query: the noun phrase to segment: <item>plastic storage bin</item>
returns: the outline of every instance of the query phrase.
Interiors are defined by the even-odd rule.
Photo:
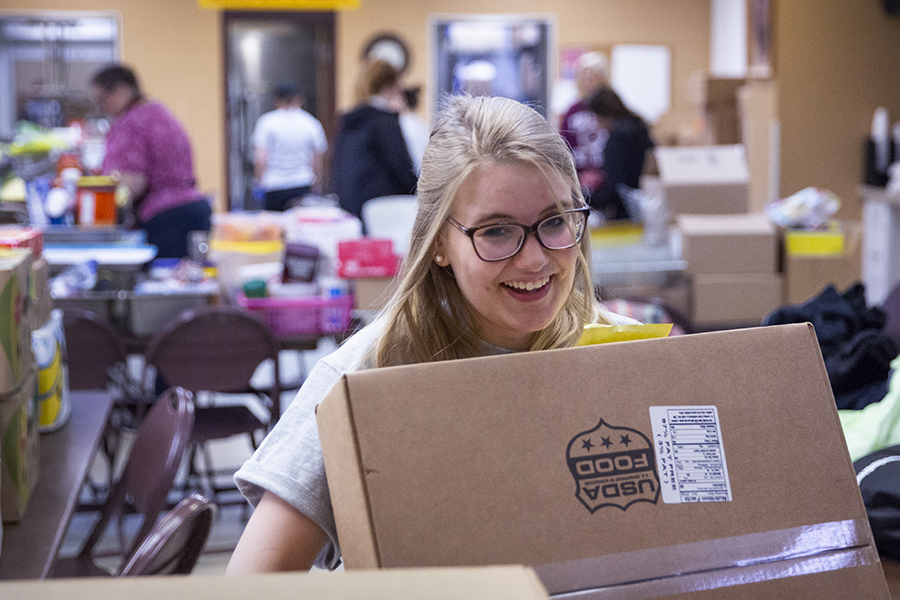
[[[324,298],[319,296],[248,298],[240,291],[236,296],[238,304],[259,317],[271,330],[275,336],[305,335],[320,335],[344,332],[349,326],[353,301],[352,294]]]

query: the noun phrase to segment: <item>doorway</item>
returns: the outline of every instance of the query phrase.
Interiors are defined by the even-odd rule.
[[[259,116],[275,107],[274,90],[280,84],[289,83],[296,87],[305,98],[304,108],[320,121],[331,145],[335,126],[334,13],[294,12],[239,12],[227,11],[223,19],[225,51],[226,123],[228,199],[228,210],[259,210],[263,205],[261,195],[254,184],[252,133]]]

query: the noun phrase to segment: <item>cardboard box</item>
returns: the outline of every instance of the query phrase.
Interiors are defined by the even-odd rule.
[[[739,215],[680,215],[676,221],[681,237],[682,251],[681,256],[687,263],[687,269],[690,274],[733,273],[770,273],[778,270],[778,248],[779,240],[776,228],[764,214],[743,214]]]
[[[385,278],[362,278],[353,280],[354,288],[354,308],[358,310],[379,310],[383,308],[395,290],[398,283],[398,278]]]
[[[36,376],[32,371],[15,391],[0,398],[0,511],[3,523],[17,523],[26,511],[39,476],[39,446],[38,413],[36,406]]]
[[[844,249],[840,254],[830,255],[799,255],[785,252],[783,259],[784,293],[783,304],[798,304],[818,295],[828,285],[832,285],[839,290],[843,290],[861,280],[861,224],[857,222],[843,222],[842,227],[844,238]]]
[[[7,600],[123,600],[155,600],[161,598],[169,600],[193,600],[210,598],[244,600],[248,598],[339,600],[353,599],[372,600],[546,600],[548,596],[533,571],[519,566],[496,566],[479,568],[403,569],[360,572],[312,573],[279,573],[233,577],[194,576],[186,577],[153,577],[0,582],[0,596]]]
[[[692,278],[692,319],[695,325],[704,326],[739,325],[758,325],[767,314],[782,305],[783,292],[781,275],[777,273],[755,273],[751,274],[715,274],[697,275]]]
[[[743,145],[674,147],[656,147],[654,152],[669,211],[674,216],[681,214],[723,214],[746,213],[749,207],[749,175]]]
[[[810,325],[787,325],[369,370],[346,375],[318,407],[318,425],[341,547],[347,569],[515,563],[534,566],[552,596],[581,590],[582,598],[787,599],[889,598],[814,331]]]
[[[43,246],[43,233],[41,229],[29,227],[11,226],[0,226],[0,247],[7,248],[26,248],[31,250],[35,260],[41,257]]]
[[[10,393],[20,384],[32,362],[31,333],[29,322],[29,315],[31,311],[31,273],[32,255],[30,250],[16,249],[0,249],[0,394]]]

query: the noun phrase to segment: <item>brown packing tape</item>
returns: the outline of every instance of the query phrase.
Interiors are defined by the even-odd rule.
[[[601,598],[605,600],[636,600],[705,589],[712,589],[877,563],[878,558],[872,544],[867,522],[861,518],[806,526],[589,558],[539,566],[535,568],[540,579],[554,598]]]

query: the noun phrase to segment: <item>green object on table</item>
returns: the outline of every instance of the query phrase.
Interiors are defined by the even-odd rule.
[[[244,294],[247,298],[264,298],[268,296],[266,281],[259,279],[254,279],[244,283],[242,287]]]

